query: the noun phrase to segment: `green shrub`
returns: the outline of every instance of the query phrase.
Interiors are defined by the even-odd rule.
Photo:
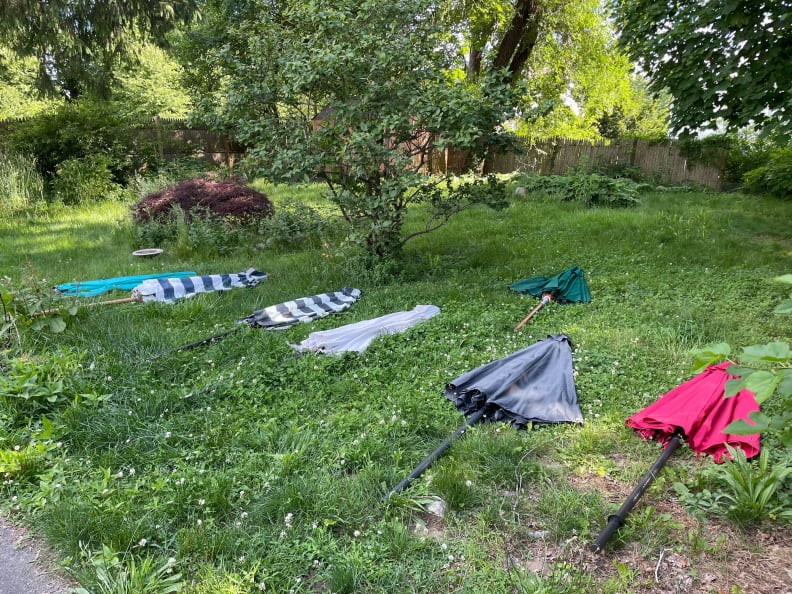
[[[567,201],[577,202],[586,206],[611,206],[615,207],[632,206],[638,203],[638,197],[641,186],[630,179],[626,178],[613,179],[599,174],[576,173],[568,176],[541,176],[534,174],[527,174],[516,180],[519,185],[525,188],[526,193],[543,193]]]
[[[766,164],[775,145],[768,140],[761,139],[739,135],[731,139],[724,172],[724,182],[729,185],[734,186],[742,185],[744,174]]]
[[[35,160],[18,154],[0,151],[0,213],[11,213],[31,208],[44,203],[45,197],[43,178],[37,170]]]
[[[103,155],[93,155],[82,158],[69,159],[58,164],[56,171],[56,176],[53,180],[53,189],[57,197],[65,204],[75,204],[98,201],[104,198],[119,187],[113,181],[113,175],[110,170],[111,159]]]
[[[133,133],[136,122],[121,117],[104,104],[87,101],[78,101],[64,104],[54,111],[40,115],[11,134],[7,140],[9,147],[21,154],[32,155],[35,159],[41,174],[47,179],[53,179],[57,174],[59,165],[66,161],[85,158],[94,155],[102,155],[108,159],[114,181],[124,183],[138,170],[156,165],[156,152],[148,142],[137,137]]]
[[[792,198],[792,148],[782,148],[775,150],[771,153],[767,164],[747,172],[743,178],[746,188],[754,193],[768,194],[780,198],[788,199]]]
[[[263,238],[265,247],[276,246],[290,248],[311,246],[318,247],[331,236],[338,236],[343,231],[340,221],[335,222],[323,216],[319,211],[299,200],[287,198],[281,202],[272,217],[260,220],[258,224],[258,233]]]

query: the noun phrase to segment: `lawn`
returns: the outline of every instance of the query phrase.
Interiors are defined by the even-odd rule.
[[[112,592],[147,575],[151,586],[127,591],[164,592],[175,584],[190,592],[768,592],[787,583],[790,525],[772,521],[742,529],[715,514],[693,514],[672,486],[679,481],[697,492],[712,487],[711,463],[682,448],[672,459],[605,551],[595,556],[587,547],[661,451],[624,427],[625,418],[693,375],[690,349],[721,341],[738,347],[792,338],[792,317],[770,313],[790,292],[772,278],[792,272],[792,202],[733,194],[664,191],[642,195],[640,206],[627,209],[588,208],[539,196],[514,197],[507,210],[467,210],[436,233],[409,242],[400,274],[390,276],[362,267],[330,245],[295,249],[264,247],[266,238],[223,254],[170,249],[150,260],[130,255],[139,245],[122,203],[110,202],[34,218],[19,217],[0,220],[0,272],[18,285],[25,278],[55,283],[185,269],[207,274],[258,268],[271,276],[257,287],[201,296],[171,305],[148,303],[81,308],[64,332],[23,335],[24,354],[8,351],[3,365],[8,393],[0,401],[0,468],[5,468],[1,505],[38,529],[90,591]],[[474,426],[408,490],[383,503],[383,495],[461,424],[463,417],[443,395],[444,384],[467,371],[562,331],[571,337],[583,425],[536,425],[523,432],[497,423]],[[213,345],[152,358],[156,354],[235,327],[234,321],[261,307],[345,286],[360,288],[363,297],[346,312],[276,333],[246,328]],[[379,338],[362,354],[296,356],[291,346],[312,332],[412,308],[417,304],[437,304],[442,313],[402,334]],[[537,301],[510,291],[508,284],[536,274],[552,275],[572,265],[584,269],[593,299],[589,305],[548,305],[518,334],[512,329]],[[293,191],[262,186],[278,204]],[[320,205],[315,187],[293,190]],[[447,508],[443,518],[429,510],[440,498]],[[103,571],[115,588],[101,589],[96,580]],[[783,453],[775,443],[770,458],[778,465]]]

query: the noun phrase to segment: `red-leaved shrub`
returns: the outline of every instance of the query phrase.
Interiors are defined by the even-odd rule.
[[[137,222],[144,223],[149,221],[166,219],[173,214],[173,205],[178,205],[184,212],[188,220],[194,216],[200,216],[207,213],[214,216],[242,221],[253,218],[270,217],[274,214],[274,208],[267,196],[249,187],[230,179],[216,181],[204,179],[193,179],[180,182],[174,187],[148,195],[131,207],[133,217]]]

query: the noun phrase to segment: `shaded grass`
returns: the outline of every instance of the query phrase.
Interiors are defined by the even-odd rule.
[[[522,200],[497,213],[480,207],[461,214],[442,230],[408,244],[401,274],[392,281],[350,270],[342,255],[246,248],[223,256],[133,258],[124,205],[117,203],[65,210],[46,219],[11,218],[0,223],[0,267],[15,275],[26,262],[55,282],[192,268],[204,273],[233,272],[253,266],[271,275],[256,288],[200,296],[175,305],[137,304],[83,309],[64,334],[47,340],[86,354],[78,371],[91,390],[108,396],[100,408],[74,407],[51,414],[64,448],[48,456],[49,467],[39,486],[5,485],[64,554],[77,555],[79,542],[142,554],[140,540],[164,559],[174,556],[196,592],[253,591],[262,583],[278,591],[511,591],[522,584],[531,592],[532,578],[503,571],[505,540],[519,541],[529,531],[548,530],[551,541],[590,540],[614,505],[613,498],[593,487],[600,478],[631,486],[658,454],[624,427],[624,418],[691,376],[688,349],[716,340],[742,345],[792,337],[792,319],[768,313],[789,292],[769,279],[792,269],[790,203],[732,195],[668,193],[645,196],[641,206],[630,210],[587,209],[548,200]],[[522,433],[505,426],[485,425],[473,428],[403,497],[386,506],[380,498],[463,421],[441,392],[446,381],[559,331],[572,337],[583,426],[537,426]],[[236,326],[233,320],[273,303],[346,286],[362,288],[364,297],[345,313],[281,332],[244,329],[216,344],[151,360],[150,356]],[[418,303],[437,304],[443,314],[403,334],[381,338],[361,355],[296,357],[290,346],[311,332],[414,307]],[[589,305],[548,305],[521,334],[512,329],[536,301],[509,291],[508,284],[536,274],[554,274],[574,264],[584,268],[594,300]],[[620,536],[650,546],[683,545],[661,512],[639,511]],[[450,508],[440,535],[424,535],[423,495],[442,495]],[[275,202],[292,193],[321,205],[315,188],[262,188]],[[558,571],[603,592],[617,587],[559,564]],[[689,452],[679,452],[668,472],[692,472],[696,464]]]

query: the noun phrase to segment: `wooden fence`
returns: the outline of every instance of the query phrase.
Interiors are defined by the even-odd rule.
[[[508,173],[516,171],[535,172],[544,175],[563,175],[574,169],[590,169],[607,168],[613,170],[623,166],[637,169],[651,182],[664,185],[692,184],[718,190],[722,189],[727,150],[712,151],[702,159],[693,159],[684,155],[677,141],[654,142],[645,140],[631,139],[621,141],[599,142],[554,138],[530,143],[525,141],[517,152],[494,156],[487,164],[487,170],[496,173]],[[182,119],[155,118],[149,125],[135,129],[134,134],[153,144],[162,159],[170,160],[189,155],[204,158],[216,164],[224,164],[230,167],[245,154],[245,148],[229,139],[226,135],[215,133],[201,127],[191,127]],[[451,149],[431,155],[426,170],[438,173],[445,172],[461,173],[467,162],[466,154]],[[0,136],[24,124],[24,120],[0,121]]]
[[[573,169],[606,168],[613,170],[621,166],[639,169],[645,178],[656,184],[669,185],[691,184],[721,190],[727,154],[725,149],[712,150],[698,161],[684,155],[677,141],[654,142],[636,139],[609,142],[592,142],[556,138],[524,145],[519,152],[496,155],[487,169],[496,173],[507,173],[517,171],[535,172],[544,175],[563,175]]]

